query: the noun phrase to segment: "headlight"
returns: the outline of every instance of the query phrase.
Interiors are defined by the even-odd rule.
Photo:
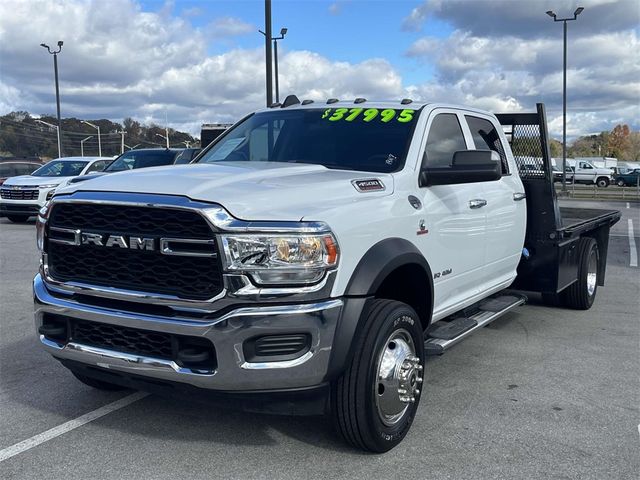
[[[337,266],[339,255],[339,251],[337,243],[331,234],[314,235],[225,235],[221,237],[223,246],[225,267],[226,271],[248,272],[258,284],[310,284],[321,280],[326,270]]]
[[[42,185],[38,185],[38,188],[42,189],[49,188],[53,188],[58,186],[58,184],[46,184]]]

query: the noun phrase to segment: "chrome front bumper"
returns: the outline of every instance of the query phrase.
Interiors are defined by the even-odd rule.
[[[217,358],[216,370],[207,374],[181,367],[173,361],[120,352],[72,342],[59,343],[40,335],[41,342],[46,350],[58,359],[74,361],[104,369],[142,376],[169,382],[179,382],[202,388],[223,391],[256,391],[304,388],[321,384],[327,374],[335,330],[343,308],[343,300],[335,299],[306,304],[254,306],[235,309],[217,318],[205,320],[175,317],[162,317],[82,304],[74,300],[73,296],[50,292],[39,273],[33,281],[36,331],[42,324],[44,314],[56,314],[83,320],[173,334],[207,338],[214,344]],[[292,360],[257,363],[246,362],[243,352],[244,341],[257,335],[283,334],[307,332],[311,337],[311,349],[301,356]]]

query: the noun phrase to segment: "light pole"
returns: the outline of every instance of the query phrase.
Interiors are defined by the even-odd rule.
[[[88,125],[96,129],[97,129],[98,142],[99,152],[99,156],[102,156],[101,145],[101,140],[100,127],[89,122],[84,120],[80,122]]]
[[[271,38],[273,42],[274,65],[275,81],[275,102],[279,104],[279,78],[278,61],[278,57],[277,40],[283,40],[288,30],[287,28],[281,28],[280,36]],[[266,33],[260,30],[258,31],[266,37]]]
[[[84,157],[84,147],[83,149],[84,142],[92,138],[92,136],[89,136],[82,140],[81,141],[81,156]]]
[[[48,45],[41,43],[40,46],[47,49],[48,53],[53,55],[54,61],[54,66],[55,86],[56,94],[57,116],[58,130],[57,134],[58,136],[59,156],[61,156],[62,147],[61,136],[61,125],[60,106],[59,87],[58,74],[57,59],[57,55],[62,51],[63,41],[57,41],[58,50],[52,51]]]
[[[190,148],[190,143],[192,142],[188,141],[182,141],[181,143],[185,144],[186,149],[187,148]]]
[[[124,152],[125,145],[124,141],[124,137],[127,132],[123,130],[121,131],[116,132],[120,134],[121,134],[121,154],[125,153]]]
[[[133,146],[134,147],[125,144],[124,146],[128,148],[130,150],[132,150],[136,148],[142,144],[140,143],[137,144]]]
[[[164,139],[165,139],[166,143],[166,148],[168,149],[170,148],[169,144],[169,140],[168,133],[167,131],[167,136],[156,133],[155,135],[160,137]]]
[[[35,122],[40,123],[47,126],[51,128],[55,128],[57,131],[58,152],[58,158],[62,157],[61,153],[60,132],[59,126],[54,125],[44,121],[37,119],[36,118]]]
[[[573,17],[558,19],[556,13],[550,10],[545,13],[553,18],[554,22],[563,22],[563,36],[564,40],[563,45],[563,151],[562,174],[562,191],[566,193],[566,153],[567,149],[566,140],[566,90],[567,68],[567,22],[576,20],[578,15],[585,9],[582,7],[578,7],[574,12]]]
[[[271,10],[271,0],[265,0],[265,32],[261,32],[265,37],[265,52],[266,74],[266,101],[267,107],[270,107],[273,102],[272,73],[272,54],[271,41],[272,33]]]

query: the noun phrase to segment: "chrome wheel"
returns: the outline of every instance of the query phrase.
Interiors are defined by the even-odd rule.
[[[596,289],[597,281],[597,254],[596,250],[592,250],[589,259],[587,273],[587,282],[586,280],[588,294],[589,296],[593,295]]]
[[[392,426],[398,423],[402,418],[411,404],[415,402],[420,392],[419,387],[423,380],[421,374],[423,368],[417,355],[415,347],[410,333],[404,329],[398,329],[393,332],[386,341],[377,361],[376,380],[374,384],[374,397],[379,417],[385,425]]]

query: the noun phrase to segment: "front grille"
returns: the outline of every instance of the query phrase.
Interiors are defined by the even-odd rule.
[[[93,285],[175,296],[190,300],[208,300],[222,291],[222,275],[219,257],[198,257],[163,255],[157,250],[158,238],[213,239],[213,234],[207,222],[197,212],[160,208],[83,204],[61,204],[53,206],[48,227],[65,228],[103,234],[154,238],[156,249],[152,251],[146,250],[88,245],[77,246],[48,242],[47,249],[50,275],[56,280],[63,282],[79,282]]]
[[[39,209],[38,205],[10,204],[0,204],[0,211],[8,213],[16,212],[14,213],[18,214],[27,213],[31,213],[34,215],[38,214]]]
[[[131,206],[69,203],[56,205],[53,209],[50,216],[50,224],[55,227],[85,230],[93,232],[105,232],[111,234],[132,234],[148,236],[168,237],[198,239],[207,239],[212,237],[211,229],[203,217],[196,212],[178,209],[141,207]]]
[[[101,348],[112,351],[166,360],[174,361],[180,366],[202,370],[211,371],[215,370],[217,363],[215,348],[211,342],[205,338],[188,336],[128,327],[84,320],[55,314],[46,313],[43,317],[43,321],[39,329],[40,334],[51,340],[64,343],[71,342],[87,346]]]
[[[72,319],[71,340],[77,343],[127,353],[163,359],[171,359],[173,355],[172,350],[171,335],[166,333],[143,330],[119,326]]]
[[[0,191],[0,198],[4,199],[17,200],[37,200],[40,192],[36,189],[22,190],[15,190],[8,188],[2,188]]]

